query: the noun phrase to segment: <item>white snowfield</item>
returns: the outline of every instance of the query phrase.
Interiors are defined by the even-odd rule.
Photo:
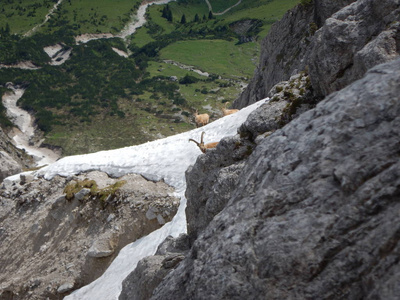
[[[122,286],[122,282],[130,272],[134,270],[139,260],[147,256],[154,254],[159,244],[169,235],[176,237],[180,234],[186,232],[186,220],[185,213],[186,201],[184,194],[186,187],[185,172],[189,166],[194,164],[201,152],[195,144],[188,141],[189,137],[199,141],[201,132],[205,132],[204,143],[219,141],[224,137],[237,134],[237,130],[251,112],[266,101],[265,99],[239,111],[238,113],[221,118],[203,127],[184,133],[136,146],[84,155],[66,157],[38,171],[36,175],[50,179],[56,175],[67,176],[93,170],[99,170],[107,173],[111,176],[117,177],[131,173],[138,173],[152,180],[164,179],[166,183],[175,187],[177,196],[181,198],[180,206],[176,215],[173,220],[154,232],[124,247],[110,266],[100,278],[76,291],[63,299],[92,299],[105,300],[118,299]]]

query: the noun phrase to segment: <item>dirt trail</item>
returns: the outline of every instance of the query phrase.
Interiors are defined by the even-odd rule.
[[[163,62],[169,64],[174,65],[182,69],[194,72],[202,76],[208,77],[210,76],[208,72],[204,72],[200,70],[196,69],[192,66],[185,65],[179,62],[178,62],[171,60],[163,60]]]
[[[45,16],[45,20],[40,24],[37,25],[23,35],[26,36],[31,36],[37,29],[45,24],[50,18],[53,13],[63,1],[64,0],[60,0],[55,4],[54,4],[53,8],[50,9],[49,13]]]
[[[120,33],[114,35],[110,33],[90,34],[83,34],[76,37],[75,38],[76,43],[86,43],[92,40],[101,39],[105,39],[117,37],[125,39],[134,33],[137,29],[145,24],[147,20],[145,16],[148,6],[155,4],[156,5],[166,4],[175,0],[156,0],[150,2],[144,3],[138,8],[137,14],[133,16],[131,20],[123,29]]]
[[[217,12],[213,12],[212,6],[209,1],[210,0],[205,0],[208,6],[209,10],[210,11],[214,14],[212,15],[222,15],[226,13],[233,8],[239,5],[240,3],[241,5],[241,0],[240,0],[234,5],[228,8],[222,12],[216,13]]]

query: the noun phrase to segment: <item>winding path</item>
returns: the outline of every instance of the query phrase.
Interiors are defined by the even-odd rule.
[[[155,4],[156,5],[166,4],[175,0],[156,0],[150,2],[144,3],[138,8],[137,14],[133,16],[131,20],[123,29],[119,34],[114,35],[110,33],[90,34],[83,34],[76,37],[75,38],[76,43],[86,43],[92,40],[101,39],[107,39],[117,37],[121,38],[126,40],[128,36],[132,35],[138,28],[143,26],[147,22],[145,17],[148,6]]]
[[[234,5],[228,8],[222,12],[218,13],[213,12],[212,6],[209,1],[210,0],[205,0],[208,6],[209,10],[210,11],[214,14],[212,15],[222,15],[226,13],[233,8],[237,6],[242,3],[240,2],[243,0],[240,0]]]
[[[171,60],[163,60],[164,63],[173,65],[178,67],[184,70],[191,71],[196,73],[202,76],[208,77],[210,76],[208,72],[204,72],[200,70],[196,69],[192,66],[185,65],[179,62],[178,62]]]
[[[64,0],[58,0],[58,2],[53,6],[45,17],[45,19],[42,23],[37,25],[30,30],[23,35],[25,36],[31,36],[37,29],[45,24],[50,18],[53,13],[63,1]]]

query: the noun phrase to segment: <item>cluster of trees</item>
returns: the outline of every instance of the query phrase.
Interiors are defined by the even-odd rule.
[[[0,10],[0,14],[4,14],[4,15],[9,18],[15,16],[15,12],[18,16],[22,16],[26,14],[27,17],[35,17],[36,15],[36,10],[39,8],[44,7],[48,8],[58,0],[47,0],[39,1],[32,3],[28,4],[24,4],[21,0],[17,1],[11,0],[2,1],[2,7]],[[8,7],[6,7],[6,4],[11,5]]]
[[[161,16],[169,21],[169,22],[173,22],[173,15],[171,10],[168,4],[162,9],[161,14],[162,12]],[[204,22],[208,20],[214,19],[213,13],[210,10],[207,19],[206,15],[203,15],[202,20],[197,13],[196,13],[192,22],[194,23],[198,23],[202,21]],[[180,21],[180,24],[185,24],[188,22],[185,14],[182,14]]]
[[[170,103],[181,106],[187,105],[186,100],[180,95],[178,84],[165,78],[145,78],[145,69],[139,69],[136,64],[138,57],[128,59],[121,57],[111,49],[116,46],[123,50],[123,42],[118,39],[92,41],[84,45],[74,45],[71,57],[67,62],[60,66],[56,67],[44,64],[40,70],[31,71],[16,69],[0,69],[0,85],[10,81],[16,84],[28,83],[29,85],[19,103],[24,110],[35,112],[38,127],[45,132],[51,131],[54,125],[69,122],[74,119],[83,122],[90,122],[94,116],[108,114],[124,118],[126,114],[118,107],[118,100],[122,98],[130,99],[134,96],[141,95],[147,92],[152,93],[156,99],[170,100]],[[0,122],[2,122],[1,115],[1,106],[0,109]],[[69,115],[67,122],[64,118]],[[26,37],[26,41],[31,39]]]
[[[11,31],[10,28],[9,23],[6,23],[5,27],[1,27],[0,30],[0,36],[9,36]]]
[[[57,38],[53,36],[39,35],[35,38],[29,37],[22,38],[18,35],[11,34],[8,22],[5,27],[0,29],[0,63],[5,64],[15,64],[21,61],[34,61],[38,66],[50,60],[47,54],[43,50],[44,45],[45,46],[55,38]]]
[[[173,20],[172,12],[168,4],[163,8],[162,13],[162,17],[166,19],[170,22],[174,21]]]
[[[188,74],[187,73],[184,77],[179,80],[179,83],[182,84],[190,84],[195,83],[199,81],[199,79],[195,77]]]
[[[19,103],[24,109],[35,112],[39,128],[46,132],[50,131],[53,125],[62,123],[66,114],[77,118],[82,121],[89,121],[95,114],[104,113],[112,115],[124,116],[117,103],[119,98],[129,96],[129,89],[133,89],[137,86],[137,82],[144,73],[137,68],[133,60],[122,58],[112,50],[111,46],[120,43],[112,41],[93,41],[85,45],[74,46],[70,60],[61,66],[55,67],[46,64],[40,69],[33,72],[19,69],[0,69],[0,85],[10,81],[18,84],[24,82],[29,82],[28,88]]]

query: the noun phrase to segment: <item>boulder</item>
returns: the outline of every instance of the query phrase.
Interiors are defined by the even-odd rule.
[[[122,291],[119,297],[119,300],[144,300],[150,298],[154,290],[166,275],[172,271],[185,257],[189,249],[189,240],[187,235],[182,234],[177,238],[167,237],[165,241],[160,244],[155,255],[140,260],[136,268],[123,282],[122,287]]]
[[[22,172],[22,168],[21,164],[14,160],[8,153],[4,151],[0,151],[0,163],[1,167],[0,172],[0,183],[5,178],[12,175]]]

